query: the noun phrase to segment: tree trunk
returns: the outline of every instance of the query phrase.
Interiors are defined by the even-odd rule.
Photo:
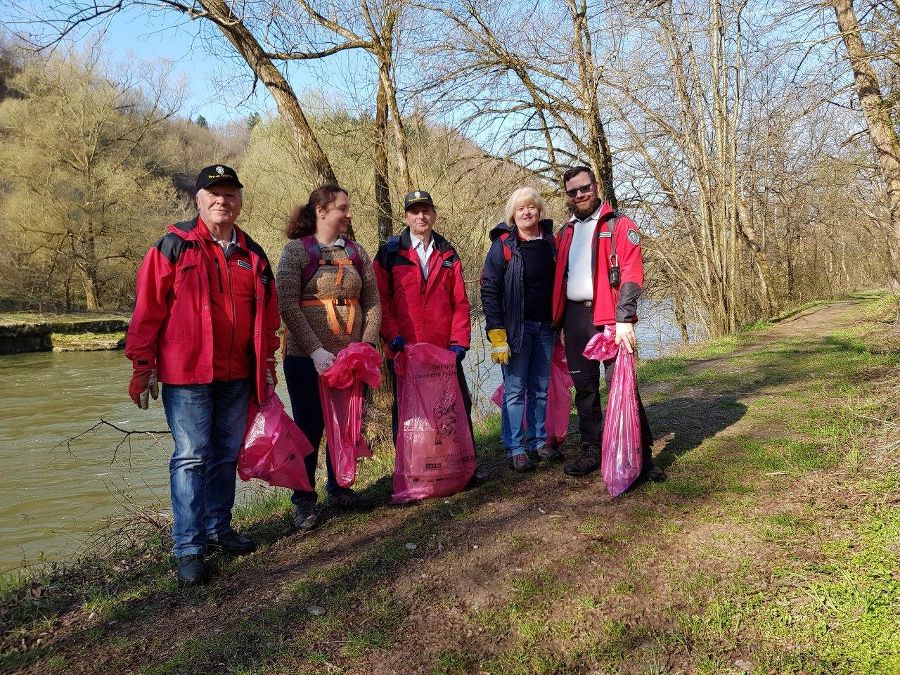
[[[688,345],[689,341],[689,331],[685,308],[681,292],[678,290],[672,294],[673,304],[673,309],[675,321],[680,333],[682,344]]]
[[[333,183],[337,180],[331,165],[308,122],[290,85],[280,71],[276,68],[254,36],[232,12],[225,0],[198,0],[208,14],[207,18],[213,21],[250,67],[254,74],[266,87],[275,100],[278,111],[293,133],[296,145],[298,158],[309,167],[316,183]]]
[[[380,83],[377,91],[376,104],[375,129],[376,135],[374,151],[375,191],[376,206],[378,210],[377,221],[378,242],[384,242],[392,234],[392,210],[390,198],[389,179],[389,169],[387,156],[388,134],[387,126],[388,120],[388,107],[386,94],[384,86]]]
[[[96,311],[102,308],[99,296],[100,286],[98,279],[99,273],[98,269],[99,265],[96,258],[95,239],[92,234],[87,233],[80,239],[80,243],[76,245],[79,239],[73,236],[69,238],[72,258],[83,288],[85,297],[86,311]]]
[[[854,75],[855,85],[867,125],[870,137],[877,154],[888,197],[890,237],[893,241],[893,275],[895,284],[900,285],[900,225],[900,140],[891,119],[890,111],[883,98],[878,79],[862,40],[858,19],[851,0],[831,0]]]
[[[386,104],[389,109],[393,127],[398,169],[406,191],[412,191],[414,187],[409,167],[407,136],[397,100],[395,87],[391,72],[390,35],[384,36],[386,52],[378,53],[379,65],[379,90],[383,90]]]
[[[98,296],[96,280],[86,271],[80,270],[85,297],[85,305],[87,311],[98,311],[102,307]]]
[[[573,28],[573,48],[578,66],[580,86],[583,93],[581,114],[587,133],[587,149],[591,166],[598,180],[603,200],[607,202],[614,208],[618,208],[613,179],[612,157],[606,132],[601,118],[598,93],[599,79],[592,49],[592,40],[587,18],[588,8],[585,0],[565,0],[570,12]]]
[[[591,128],[592,150],[595,149],[599,151],[597,155],[592,157],[592,167],[600,183],[603,197],[615,210],[619,207],[615,191],[613,176],[612,157],[604,127],[599,117],[599,110],[597,110]]]

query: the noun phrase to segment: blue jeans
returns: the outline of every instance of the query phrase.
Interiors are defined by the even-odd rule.
[[[503,440],[510,457],[537,450],[546,444],[547,436],[545,427],[547,404],[555,330],[549,322],[524,321],[521,350],[510,353],[509,364],[502,367],[504,387],[504,402],[501,412],[501,428]],[[522,428],[525,421],[527,429]]]
[[[249,379],[199,385],[163,385],[162,396],[166,417],[174,439],[175,449],[170,462],[170,474],[173,521],[172,535],[176,557],[204,553],[209,536],[216,536],[229,532],[235,495],[237,458],[243,440],[247,417],[251,384]]]

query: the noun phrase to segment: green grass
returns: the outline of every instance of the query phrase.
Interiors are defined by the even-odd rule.
[[[688,359],[676,357],[666,357],[663,358],[640,362],[638,369],[639,378],[642,383],[663,382],[667,382],[677,378],[684,377],[687,373],[689,365]]]
[[[383,512],[341,515],[324,525],[328,532],[284,541],[290,510],[286,490],[269,491],[236,512],[236,523],[261,541],[262,551],[246,559],[223,561],[223,577],[263,579],[269,571],[266,547],[278,542],[304,563],[290,574],[282,573],[278,595],[245,615],[235,609],[242,596],[224,584],[185,593],[174,589],[162,535],[144,567],[97,584],[103,573],[84,569],[81,585],[71,582],[64,595],[31,605],[21,594],[23,578],[0,581],[4,620],[18,621],[16,634],[32,640],[74,607],[105,621],[136,621],[167,610],[171,598],[215,617],[210,625],[187,628],[169,645],[151,641],[143,647],[164,657],[142,661],[145,673],[365,672],[407,637],[409,616],[417,612],[452,612],[444,640],[429,662],[419,651],[409,655],[418,671],[433,673],[733,672],[737,658],[749,662],[756,673],[900,673],[900,556],[899,473],[879,466],[867,442],[886,400],[873,389],[871,374],[900,366],[900,353],[873,349],[866,324],[857,326],[803,339],[781,339],[735,353],[758,338],[765,325],[673,357],[640,364],[641,381],[665,383],[670,391],[653,399],[650,422],[670,432],[669,479],[612,502],[583,503],[576,517],[551,521],[558,541],[573,540],[564,555],[512,529],[497,529],[503,559],[476,608],[442,593],[434,570],[467,576],[468,533],[486,525],[485,503],[515,500],[526,506],[545,496],[528,492],[528,482],[501,478],[488,487],[406,508],[392,529],[374,534]],[[137,647],[103,626],[79,631],[79,648],[105,653],[115,668],[134,669]],[[67,670],[81,652],[36,648],[19,656],[0,656],[0,669],[20,667]],[[373,460],[360,465],[359,486],[387,498],[393,451],[378,444]],[[494,415],[476,429],[481,457],[500,457],[499,416]],[[600,484],[561,482],[549,498],[569,499]],[[866,313],[876,322],[895,306],[880,296],[869,298]],[[72,578],[72,567],[42,577],[42,583]],[[311,604],[324,609],[319,617],[307,611]],[[393,585],[406,579],[402,594]]]

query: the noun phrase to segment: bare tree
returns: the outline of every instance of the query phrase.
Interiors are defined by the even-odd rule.
[[[31,263],[45,270],[48,291],[61,278],[69,298],[69,282],[74,278],[81,284],[85,308],[92,310],[103,308],[106,282],[115,276],[113,264],[132,259],[134,242],[144,240],[140,233],[150,215],[160,218],[174,197],[168,181],[159,175],[160,162],[156,154],[155,134],[174,114],[180,104],[177,92],[173,95],[163,77],[151,89],[138,80],[115,82],[99,66],[101,55],[96,51],[89,60],[75,55],[29,64],[9,84],[16,95],[0,102],[0,135],[2,139],[0,178],[8,187],[0,212],[16,244],[24,248]]]
[[[136,8],[147,12],[160,7],[181,13],[193,19],[207,20],[215,25],[249,67],[255,79],[262,82],[272,96],[280,113],[294,134],[298,159],[309,169],[318,182],[336,182],[335,174],[299,103],[296,95],[286,78],[278,69],[256,35],[248,28],[243,19],[226,0],[198,0],[190,5],[173,0],[120,0],[109,4],[77,0],[67,0],[67,2],[45,6],[41,14],[30,21],[20,20],[17,24],[30,23],[38,31],[27,37],[31,42],[41,48],[57,44],[80,29],[101,22],[116,13],[129,8]]]
[[[388,157],[389,142],[387,137],[388,123],[393,130],[395,155],[402,190],[410,190],[413,186],[409,157],[409,144],[399,103],[395,71],[396,37],[405,0],[394,0],[372,4],[367,0],[351,3],[341,2],[315,3],[308,0],[294,0],[302,11],[298,14],[285,12],[278,25],[280,40],[285,46],[270,56],[281,61],[316,60],[348,50],[363,50],[373,58],[377,69],[377,92],[375,102],[375,124],[374,157],[376,166],[375,177],[375,200],[379,207],[378,224],[379,239],[383,240],[390,234],[392,209],[390,195],[390,176]],[[299,48],[295,46],[297,35],[303,36],[304,42]],[[333,18],[341,15],[343,22]]]
[[[598,177],[605,200],[617,205],[613,174],[613,163],[600,101],[601,64],[596,57],[591,22],[598,19],[586,0],[564,0],[554,5],[528,3],[507,11],[485,0],[447,0],[441,3],[419,5],[425,10],[435,12],[447,22],[446,36],[432,48],[434,77],[422,88],[422,93],[436,93],[436,98],[447,106],[468,108],[470,112],[462,121],[462,127],[495,121],[509,140],[508,156],[535,170],[557,184],[567,165],[586,159]]]
[[[889,208],[888,225],[888,248],[892,250],[894,284],[900,287],[900,141],[896,126],[891,116],[891,106],[883,96],[880,82],[863,39],[861,27],[852,0],[830,0],[853,73],[856,91],[859,98],[871,140],[877,155],[886,189]],[[894,0],[894,20],[900,18],[900,5]],[[897,66],[898,54],[893,53],[893,63]]]

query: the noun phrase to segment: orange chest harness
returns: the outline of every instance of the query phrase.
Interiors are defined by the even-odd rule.
[[[325,307],[329,326],[334,335],[348,334],[352,333],[358,301],[356,298],[348,298],[334,297],[336,298],[321,299],[315,298],[301,300],[301,307],[308,307],[321,305]],[[344,276],[344,268],[355,263],[348,258],[327,261],[323,258],[318,259],[318,267],[329,266],[337,266],[337,273],[335,281],[337,287],[341,288]],[[336,310],[339,305],[349,307],[346,326],[343,330],[339,323]]]

